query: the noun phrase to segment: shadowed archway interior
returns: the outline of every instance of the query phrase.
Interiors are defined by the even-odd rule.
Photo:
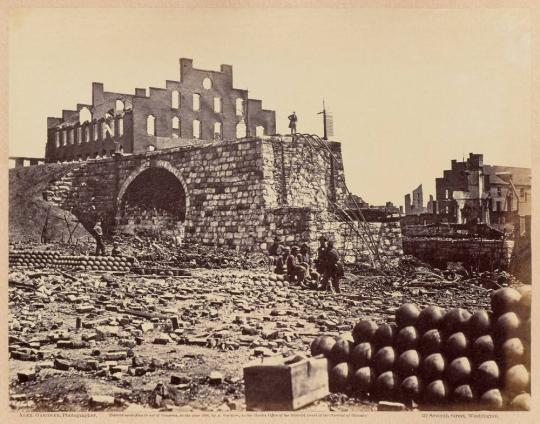
[[[131,218],[138,224],[151,220],[155,221],[159,220],[161,224],[168,224],[172,226],[179,222],[185,221],[186,213],[186,194],[180,181],[169,171],[163,168],[158,167],[147,169],[138,175],[130,184],[127,188],[121,200],[121,216],[124,218]]]

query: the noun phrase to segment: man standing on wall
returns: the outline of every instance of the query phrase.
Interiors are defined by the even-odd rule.
[[[93,228],[96,241],[96,250],[95,255],[97,256],[101,254],[101,255],[105,255],[105,248],[103,242],[103,231],[101,226],[101,222],[102,221],[98,220],[94,228]]]
[[[288,116],[289,121],[289,128],[291,129],[291,133],[292,135],[296,134],[296,126],[298,118],[297,117],[294,111],[293,112],[292,114]]]

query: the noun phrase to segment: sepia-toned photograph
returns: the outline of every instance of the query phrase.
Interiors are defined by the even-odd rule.
[[[471,417],[531,409],[532,189],[532,14],[529,8],[256,8],[125,8],[10,8],[7,14],[9,201],[9,266],[6,285],[9,413],[104,413],[114,416],[219,413],[223,416],[269,411],[355,415],[399,410],[406,415],[466,411]]]

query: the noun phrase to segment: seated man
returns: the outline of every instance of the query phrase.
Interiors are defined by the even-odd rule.
[[[287,259],[290,254],[290,248],[286,247],[283,247],[282,252],[282,254],[276,258],[276,264],[274,272],[277,274],[285,274],[286,272],[286,263]]]
[[[272,245],[271,244],[268,250],[270,266],[275,265],[276,265],[279,258],[282,255],[284,246],[281,243],[280,237],[276,236]]]
[[[311,257],[310,250],[309,246],[305,243],[303,243],[300,248],[299,258],[301,265],[305,267],[307,272],[307,276],[310,281],[310,285],[314,290],[318,289],[320,275],[313,267],[313,262]]]
[[[113,246],[112,253],[111,251],[112,256],[120,256],[121,254],[119,247],[118,242],[114,241],[116,242],[113,242]]]
[[[299,253],[299,249],[297,246],[293,246],[289,255],[286,260],[287,274],[290,282],[296,282],[299,286],[303,286],[307,271],[305,267],[300,264],[298,257]]]

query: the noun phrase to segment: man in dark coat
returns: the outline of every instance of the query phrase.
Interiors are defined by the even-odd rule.
[[[333,293],[336,292],[341,293],[339,285],[340,280],[343,275],[343,266],[340,260],[339,252],[334,248],[334,243],[331,239],[327,244],[327,248],[325,254],[325,268],[323,276],[323,281],[327,289]]]
[[[297,117],[294,111],[293,112],[292,114],[288,116],[289,121],[289,127],[291,130],[291,134],[296,134],[296,127],[298,118]]]
[[[105,255],[105,247],[103,241],[103,230],[101,226],[101,222],[99,219],[93,229],[94,231],[94,235],[96,242],[96,248],[95,255],[97,256],[101,254],[101,255]]]

